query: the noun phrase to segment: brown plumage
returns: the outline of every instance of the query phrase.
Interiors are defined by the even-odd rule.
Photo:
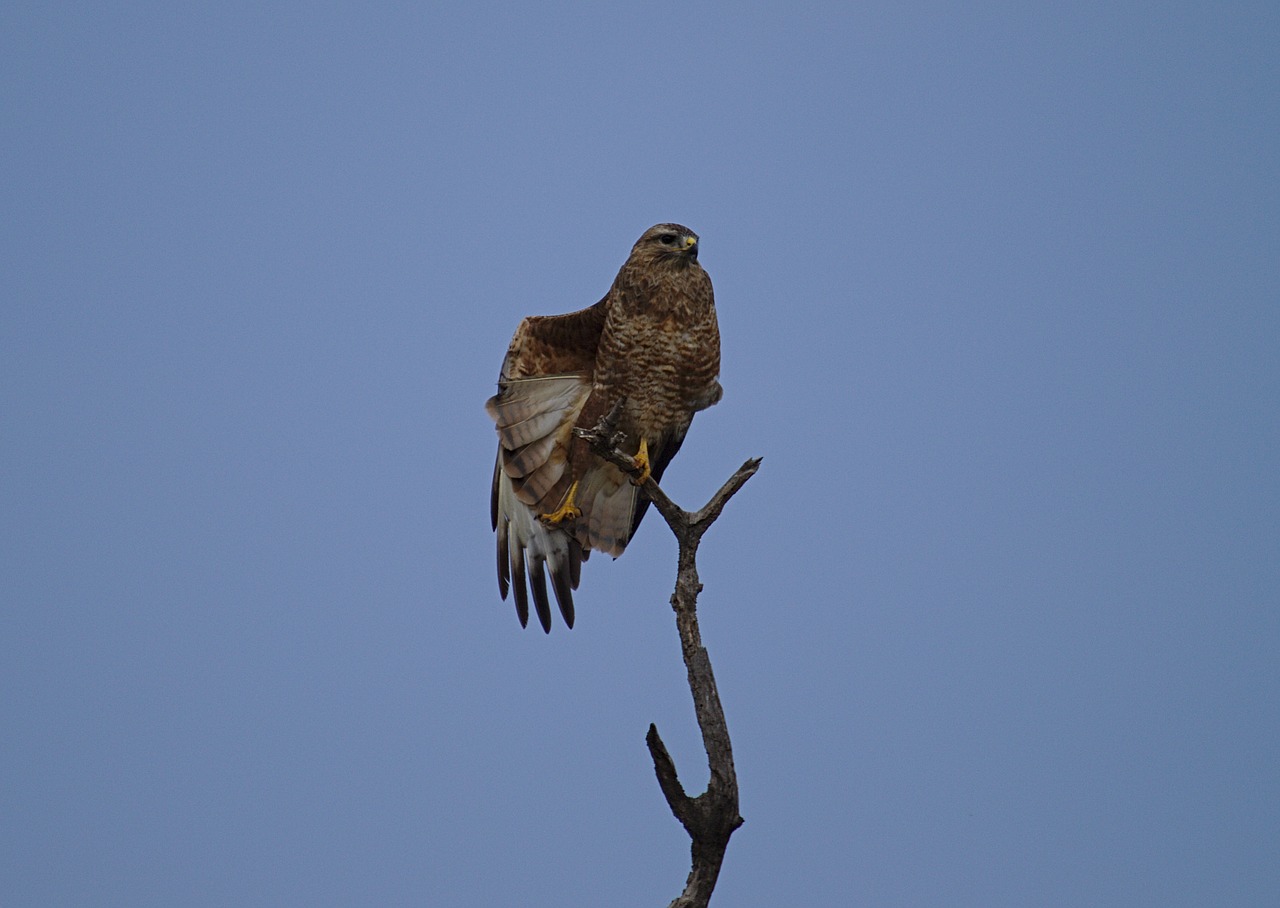
[[[572,431],[574,427],[590,428],[620,400],[625,400],[618,427],[625,435],[624,451],[635,456],[646,449],[652,475],[658,480],[683,441],[695,413],[719,401],[720,344],[711,281],[697,260],[698,236],[677,224],[658,224],[639,238],[606,296],[592,307],[564,315],[526,317],[517,329],[502,365],[497,394],[486,403],[500,439],[491,500],[491,518],[497,534],[498,579],[503,599],[513,587],[518,618],[527,627],[530,592],[543,630],[550,631],[551,615],[546,586],[548,572],[565,623],[572,628],[574,617],[572,592],[578,585],[581,564],[593,549],[617,556],[624,551],[649,505],[648,497],[623,473],[597,456]]]

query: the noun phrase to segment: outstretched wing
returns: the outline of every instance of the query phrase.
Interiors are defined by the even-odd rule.
[[[582,373],[514,380],[505,384],[487,406],[498,427],[499,443],[490,514],[497,534],[499,587],[504,599],[514,578],[516,608],[522,624],[527,624],[529,588],[542,626],[549,631],[551,619],[544,566],[549,567],[554,591],[567,625],[573,626],[572,588],[576,588],[583,553],[576,540],[560,528],[545,526],[536,516],[554,511],[567,494],[573,477],[567,467],[573,426],[591,390],[591,382]],[[526,589],[526,563],[529,583]]]
[[[499,444],[491,500],[491,520],[496,531],[499,586],[503,599],[514,585],[516,608],[522,625],[527,625],[530,591],[543,630],[550,630],[551,616],[546,584],[548,570],[560,610],[568,627],[575,621],[571,590],[577,587],[581,563],[587,556],[576,538],[562,528],[545,526],[537,516],[554,511],[566,497],[573,479],[569,463],[574,440],[572,430],[591,392],[596,349],[606,313],[604,302],[568,315],[525,318],[516,331],[502,366],[498,392],[486,405],[498,428]]]

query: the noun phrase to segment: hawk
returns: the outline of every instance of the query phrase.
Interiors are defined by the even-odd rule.
[[[605,297],[591,307],[563,315],[526,317],[517,328],[501,367],[497,394],[486,403],[500,437],[491,496],[491,520],[497,536],[497,572],[502,599],[513,588],[517,616],[527,627],[530,593],[543,630],[551,632],[547,574],[566,625],[574,624],[573,590],[578,587],[581,565],[593,550],[621,556],[644,515],[650,500],[639,487],[650,474],[658,480],[682,444],[695,413],[720,401],[720,342],[711,280],[698,261],[698,236],[685,226],[667,223],[651,227],[636,242]],[[640,471],[634,479],[595,454],[572,430],[593,426],[621,401],[618,429],[626,438],[619,448],[636,458]]]

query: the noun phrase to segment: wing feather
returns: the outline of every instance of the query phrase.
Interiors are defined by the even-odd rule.
[[[533,559],[529,565],[529,576],[531,592],[538,617],[545,633],[549,633],[551,628],[551,615],[547,591],[544,567],[545,562],[539,559]]]
[[[567,528],[545,526],[536,516],[554,510],[566,496],[573,477],[568,465],[573,439],[572,430],[591,391],[595,354],[606,312],[603,301],[592,308],[562,316],[525,318],[516,332],[502,366],[498,393],[485,405],[496,426],[500,442],[491,495],[491,520],[498,534],[497,549],[499,591],[504,599],[513,590],[520,624],[527,627],[530,595],[540,624],[549,633],[551,622],[547,574],[565,624],[572,628],[574,617],[572,590],[577,588],[581,564],[587,553]]]
[[[608,312],[607,297],[591,307],[567,314],[551,316],[531,316],[523,319],[513,337],[501,369],[501,381],[571,372],[589,372],[594,369],[597,348]]]
[[[530,475],[547,463],[558,440],[556,434],[548,434],[516,449],[503,448],[503,471],[508,477],[521,478]]]
[[[511,565],[515,604],[517,615],[522,627],[527,627],[529,615],[529,607],[525,571],[525,556],[524,547],[517,543],[512,552]]]
[[[559,427],[567,412],[580,408],[582,383],[587,380],[586,372],[515,380],[505,383],[501,393],[492,400],[491,415],[495,419],[502,445],[513,450],[551,434]]]

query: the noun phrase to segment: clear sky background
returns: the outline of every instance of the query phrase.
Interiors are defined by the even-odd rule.
[[[734,739],[746,823],[733,838],[715,901],[728,906],[1275,906],[1280,895],[1280,13],[1276,3],[872,4],[185,4],[8,2],[0,13],[0,294],[0,902],[7,906],[664,906],[683,886],[689,846],[656,786],[642,737],[656,721],[689,788],[702,790],[705,768],[670,609],[675,543],[653,514],[624,558],[584,566],[576,630],[523,630],[497,592],[487,501],[496,439],[483,407],[518,319],[595,303],[645,227],[673,219],[699,232],[723,327],[723,403],[698,417],[664,487],[696,507],[749,455],[765,463],[703,543],[701,617]]]

